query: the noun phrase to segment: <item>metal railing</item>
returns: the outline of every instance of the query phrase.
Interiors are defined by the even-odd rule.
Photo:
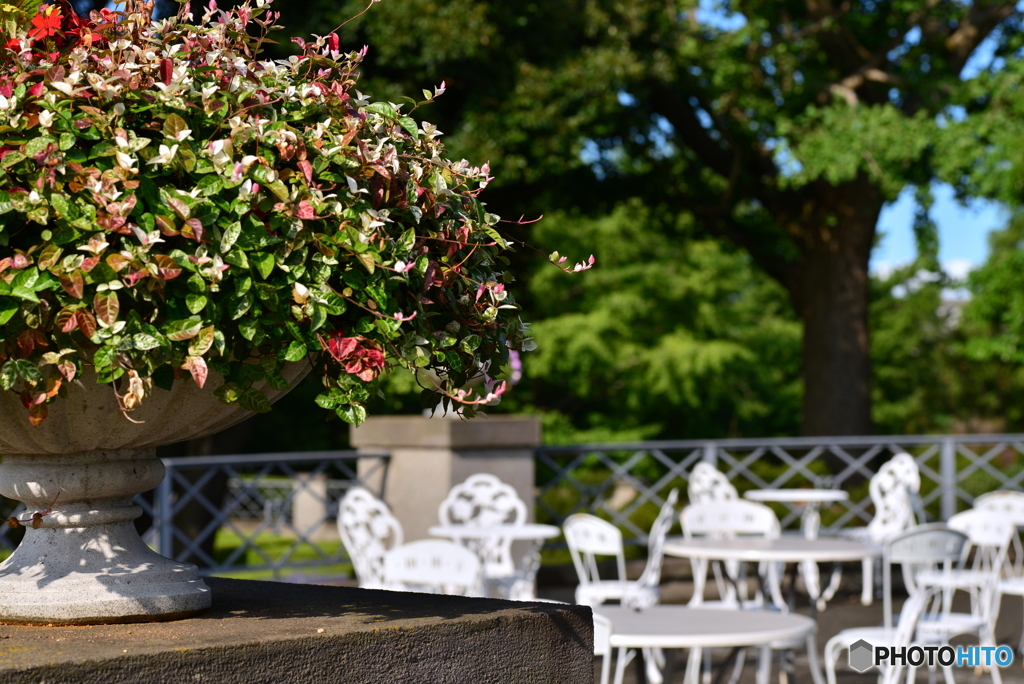
[[[538,521],[559,524],[573,512],[590,512],[610,520],[622,529],[628,545],[646,544],[646,533],[670,489],[678,486],[685,495],[689,472],[699,460],[715,464],[739,489],[826,486],[849,491],[850,500],[822,508],[821,515],[824,530],[866,523],[872,514],[867,482],[878,466],[897,452],[913,454],[920,468],[922,485],[917,511],[920,519],[943,520],[971,505],[976,495],[996,489],[1020,489],[1024,478],[1024,434],[757,439],[647,442],[538,447],[536,454],[537,483],[536,514]],[[389,460],[386,454],[368,456],[351,450],[163,459],[168,475],[155,491],[135,497],[150,524],[142,537],[164,556],[196,563],[204,574],[261,573],[254,576],[314,571],[340,576],[347,571],[348,559],[340,541],[335,520],[338,502],[350,486],[366,482],[378,495]],[[784,527],[799,525],[800,507],[791,504],[773,504]],[[13,549],[22,532],[0,525],[0,548]],[[17,503],[0,499],[0,516],[18,515]]]
[[[684,494],[689,472],[698,461],[710,462],[724,472],[741,493],[753,488],[832,487],[848,491],[851,499],[825,508],[822,512],[823,531],[865,523],[872,517],[867,482],[880,464],[900,452],[910,453],[919,465],[922,485],[917,504],[919,520],[943,520],[970,506],[977,495],[997,489],[1020,489],[1024,476],[1024,434],[966,435],[800,438],[671,441],[539,447],[537,451],[538,481],[542,481],[537,500],[537,518],[557,524],[573,512],[589,512],[610,520],[621,528],[628,544],[646,544],[646,532],[671,488],[680,487]],[[784,528],[799,523],[800,507],[795,504],[773,504]]]
[[[381,481],[388,462],[387,454],[370,455],[349,451],[307,452],[165,458],[166,476],[156,490],[135,496],[134,502],[142,508],[143,539],[164,556],[197,564],[204,575],[245,574],[280,578],[284,575],[314,569],[338,578],[347,574],[349,559],[341,543],[336,523],[338,503],[348,488],[367,480]],[[0,547],[13,550],[21,534],[5,525],[0,530]],[[5,517],[19,514],[25,507],[0,498],[0,510]]]
[[[332,569],[340,576],[349,560],[342,545],[336,523],[338,503],[348,488],[371,478],[380,479],[388,460],[384,454],[376,457],[351,451],[328,451],[163,459],[168,473],[155,492],[151,505],[145,496],[135,498],[154,522],[144,537],[164,556],[196,563],[204,574],[225,574],[233,572],[269,572],[280,578],[282,571],[309,568]],[[204,509],[194,517],[202,523],[201,529],[184,529],[180,521],[190,506]],[[355,460],[372,465],[360,475]]]

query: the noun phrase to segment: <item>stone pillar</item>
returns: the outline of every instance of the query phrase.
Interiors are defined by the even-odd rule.
[[[381,416],[368,418],[361,427],[351,429],[351,445],[369,456],[359,460],[359,476],[367,475],[366,485],[386,502],[403,527],[405,541],[429,538],[428,528],[439,523],[438,508],[451,488],[476,473],[490,473],[513,487],[529,508],[529,522],[533,521],[534,497],[534,448],[541,443],[541,426],[538,417],[492,416],[463,420],[456,418],[432,418],[421,416]],[[373,469],[379,461],[368,454],[390,451],[390,463],[386,469]]]
[[[326,517],[328,513],[328,478],[326,473],[298,473],[293,483],[294,496],[292,502],[292,525],[301,534],[310,540],[319,541],[339,538],[336,524],[328,524]]]

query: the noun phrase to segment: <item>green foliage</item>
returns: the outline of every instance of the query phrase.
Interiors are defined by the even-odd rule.
[[[105,11],[81,21],[62,6],[45,6],[0,54],[0,387],[18,393],[37,425],[67,384],[91,365],[100,383],[115,383],[125,413],[185,372],[202,387],[211,371],[225,376],[215,395],[257,413],[270,409],[259,383],[281,390],[283,365],[308,358],[317,364],[325,386],[316,402],[348,422],[361,423],[377,377],[388,366],[432,369],[442,392],[425,392],[427,402],[459,400],[472,415],[475,398],[455,389],[528,342],[505,282],[502,239],[495,239],[497,218],[476,197],[489,180],[488,167],[448,160],[435,127],[409,120],[401,105],[370,101],[354,88],[361,53],[342,54],[336,34],[299,44],[300,54],[278,62],[258,56],[268,32],[277,28],[263,0],[226,12],[210,9],[196,26],[185,13],[154,25],[139,2],[122,14]],[[501,391],[488,386],[488,400]]]
[[[942,273],[924,269],[919,260],[884,277],[872,281],[872,358],[874,366],[873,416],[882,434],[918,434],[937,431],[950,431],[954,426],[954,419],[962,417],[961,404],[966,390],[960,377],[965,366],[955,353],[957,329],[953,315],[957,310],[943,303],[943,290],[952,284]]]
[[[593,247],[600,267],[579,276],[568,288],[560,285],[557,271],[543,267],[532,274],[529,283],[540,320],[533,324],[539,351],[524,355],[524,381],[504,402],[501,410],[538,409],[545,412],[548,441],[565,441],[770,434],[787,434],[795,430],[799,407],[799,326],[778,287],[753,269],[745,256],[714,241],[693,238],[688,223],[652,212],[631,201],[600,221],[562,215],[547,217],[535,230],[539,247],[547,243],[586,244]]]
[[[352,39],[375,45],[364,68],[374,91],[391,95],[445,79],[452,95],[431,111],[456,151],[489,161],[502,172],[489,197],[497,211],[606,217],[634,197],[655,213],[690,217],[701,233],[730,240],[784,288],[799,319],[809,320],[803,350],[836,349],[846,354],[833,366],[859,369],[855,372],[815,372],[803,378],[811,396],[831,398],[819,405],[849,409],[806,418],[817,406],[805,406],[804,429],[870,430],[868,396],[867,268],[879,211],[907,185],[926,189],[936,176],[956,181],[964,192],[1021,192],[1021,184],[999,173],[1001,160],[1019,157],[1020,12],[1012,2],[940,4],[922,12],[920,2],[793,3],[764,0],[745,2],[558,0],[545,3],[391,0],[343,28]],[[675,359],[659,393],[688,405],[694,394],[672,374],[687,370],[701,386],[711,369],[740,362],[735,340],[713,349],[702,338],[657,336],[658,356]],[[997,46],[998,69],[965,83],[960,79],[964,66],[987,37]],[[339,7],[320,2],[322,31],[363,7],[355,0]],[[570,327],[602,326],[606,334],[621,335],[608,319],[562,321],[563,338],[577,337]],[[603,352],[587,341],[572,339],[575,351],[597,362]],[[535,269],[519,256],[514,269],[527,274]],[[660,234],[659,250],[677,237],[669,230]],[[728,18],[727,25],[703,19],[709,11]],[[924,220],[918,237],[935,244]]]
[[[965,310],[965,322],[976,327],[979,333],[965,343],[964,352],[971,358],[978,360],[994,360],[1007,364],[1024,364],[1024,215],[1018,211],[1004,231],[993,233],[990,239],[990,257],[986,264],[972,272],[968,282],[972,296],[970,304]]]

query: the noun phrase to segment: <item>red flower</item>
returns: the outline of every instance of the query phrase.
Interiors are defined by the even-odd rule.
[[[55,35],[61,27],[62,23],[62,16],[60,10],[51,6],[47,6],[38,13],[32,19],[33,28],[28,31],[30,37],[37,38],[45,38]]]
[[[342,337],[341,331],[335,331],[327,342],[327,350],[338,362],[343,364],[346,372],[355,375],[365,381],[372,381],[380,374],[384,367],[384,355],[382,350],[376,342],[360,337]]]

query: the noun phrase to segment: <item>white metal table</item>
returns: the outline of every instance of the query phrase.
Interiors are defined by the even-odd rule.
[[[762,502],[790,503],[802,507],[801,529],[804,536],[809,539],[817,539],[820,527],[819,507],[823,504],[849,500],[849,494],[842,490],[818,488],[812,489],[793,489],[758,489],[745,492],[744,497],[750,500]],[[833,566],[832,581],[827,589],[822,587],[818,565],[812,561],[802,561],[799,566],[808,594],[818,610],[824,610],[826,601],[832,597],[838,588],[839,578],[839,566]]]
[[[593,610],[611,621],[610,646],[614,648],[706,648],[763,646],[782,641],[806,640],[810,668],[815,684],[824,684],[816,656],[815,637],[817,626],[815,621],[805,616],[771,611],[738,611],[694,608],[674,605],[660,605],[641,611],[616,606],[599,606]],[[696,671],[692,667],[691,678]]]
[[[787,562],[797,563],[802,561],[825,562],[853,562],[882,555],[882,548],[855,540],[827,537],[812,539],[795,536],[782,536],[775,539],[767,539],[759,537],[745,537],[722,539],[704,537],[688,539],[674,537],[667,540],[664,551],[667,555],[715,560],[733,560],[749,562]]]
[[[496,542],[507,539],[514,541],[532,541],[532,546],[527,555],[532,558],[539,552],[544,540],[558,536],[562,532],[557,526],[534,523],[526,524],[474,525],[439,525],[430,527],[428,531],[431,535],[448,538],[458,543],[467,545],[479,554],[485,547],[477,542]],[[481,558],[484,562],[485,582],[509,590],[505,585],[507,581],[516,578],[516,569],[512,567],[496,572],[493,567],[488,567],[487,559]]]
[[[687,539],[679,537],[670,538],[666,543],[664,553],[671,556],[723,561],[800,563],[807,562],[852,562],[882,556],[882,547],[855,540],[829,537],[813,539],[798,536],[787,535],[774,539],[768,539],[760,537],[745,537],[721,539],[704,537]],[[811,599],[812,616],[816,616],[818,608],[816,596]],[[736,578],[729,576],[728,580],[736,586]]]

